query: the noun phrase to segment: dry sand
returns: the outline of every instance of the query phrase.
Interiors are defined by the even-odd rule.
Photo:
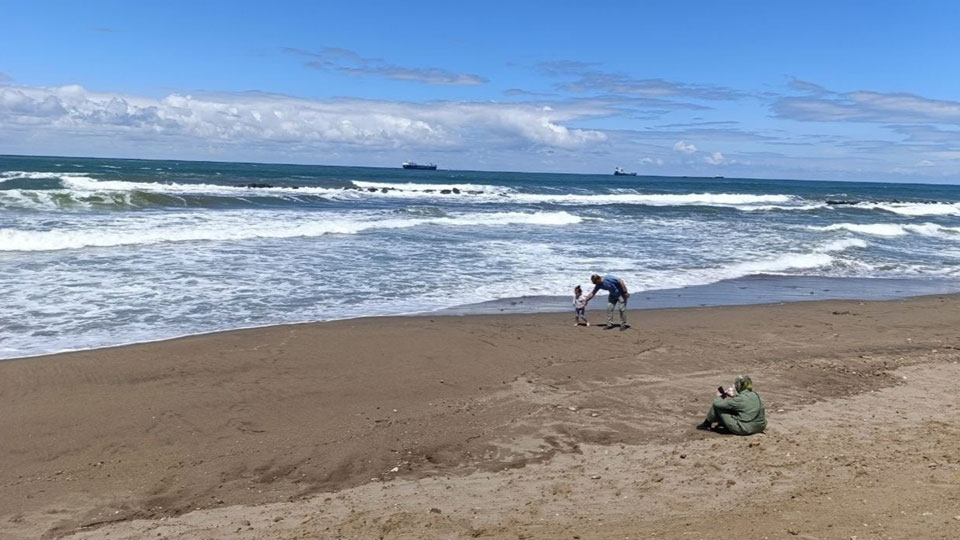
[[[0,538],[257,539],[331,538],[386,539],[711,539],[733,535],[743,538],[960,538],[960,296],[945,296],[886,302],[814,302],[783,305],[631,312],[633,328],[625,332],[573,327],[569,315],[380,318],[236,331],[133,346],[0,362]],[[695,431],[717,387],[742,372],[752,375],[768,410],[768,433],[744,438]]]

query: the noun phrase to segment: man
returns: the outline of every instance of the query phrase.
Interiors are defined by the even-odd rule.
[[[604,329],[609,330],[616,326],[613,321],[613,314],[615,309],[619,310],[620,323],[619,325],[621,331],[625,330],[630,327],[627,323],[625,316],[626,304],[630,295],[623,280],[613,275],[607,275],[601,278],[598,274],[593,274],[590,279],[595,286],[592,292],[587,296],[586,301],[589,302],[601,288],[608,291],[607,319],[607,323]]]
[[[728,432],[738,435],[749,435],[762,432],[766,428],[765,409],[763,403],[758,394],[754,392],[751,377],[742,374],[735,379],[734,387],[735,391],[718,389],[716,398],[704,422],[697,426],[697,429],[710,430],[714,428],[714,423],[723,428]]]

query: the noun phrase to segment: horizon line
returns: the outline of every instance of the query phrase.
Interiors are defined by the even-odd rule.
[[[0,154],[0,158],[55,158],[128,161],[167,161],[196,163],[259,165],[275,165],[305,167],[365,168],[390,170],[397,169],[404,170],[399,166],[395,167],[364,165],[340,165],[262,161],[231,161],[190,159],[113,157],[30,154]],[[799,178],[778,178],[716,175],[712,176],[682,175],[655,175],[639,174],[627,178],[660,178],[677,179],[760,180],[810,182],[852,183],[865,184],[875,183],[882,184],[903,184],[940,186],[949,185],[960,186],[960,179],[937,183],[896,180],[830,180]],[[542,171],[462,169],[438,168],[435,172],[468,172],[491,173],[590,176],[615,176],[611,173],[546,172]]]

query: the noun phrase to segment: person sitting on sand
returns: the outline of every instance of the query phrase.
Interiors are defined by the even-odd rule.
[[[585,310],[587,303],[587,298],[583,295],[581,285],[576,285],[574,289],[574,294],[573,305],[575,309],[576,317],[575,326],[590,326],[590,325],[585,316]]]
[[[623,280],[613,275],[607,275],[602,277],[594,273],[591,277],[591,281],[595,286],[592,292],[585,298],[588,303],[600,289],[608,290],[607,323],[604,328],[608,330],[618,326],[613,323],[613,314],[615,309],[619,310],[620,323],[619,325],[621,330],[625,330],[630,327],[627,323],[625,313],[627,300],[630,295]]]
[[[706,418],[697,428],[703,430],[712,430],[716,424],[717,429],[724,428],[727,432],[739,435],[749,435],[762,432],[766,426],[764,405],[759,395],[754,392],[751,377],[742,374],[735,379],[734,387],[724,390],[720,388]]]

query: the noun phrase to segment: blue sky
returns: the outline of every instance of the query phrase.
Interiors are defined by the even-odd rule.
[[[608,172],[618,165],[645,174],[960,182],[960,9],[955,2],[594,2],[488,2],[484,3],[400,2],[7,2],[0,5],[0,153],[261,161],[392,166],[406,159],[438,162],[444,168],[544,171]]]

